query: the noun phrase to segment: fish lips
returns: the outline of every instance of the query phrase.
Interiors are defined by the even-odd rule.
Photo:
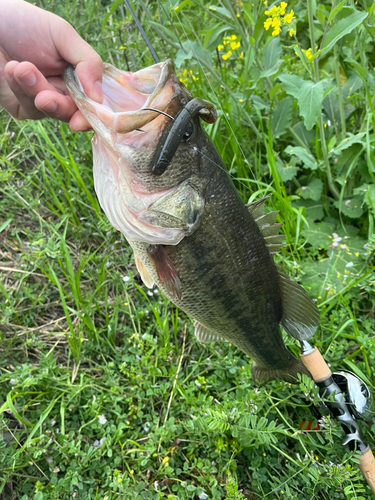
[[[136,134],[142,134],[146,137],[140,138],[143,146],[149,146],[156,141],[169,118],[165,115],[147,108],[152,108],[165,113],[175,97],[181,93],[189,96],[188,92],[181,85],[176,75],[173,63],[170,59],[133,73],[122,71],[109,64],[105,63],[102,83],[103,93],[103,104],[98,103],[88,97],[83,88],[73,66],[68,66],[64,73],[64,81],[74,102],[96,132],[109,143],[118,142],[113,135]],[[171,106],[175,108],[177,103]],[[172,109],[172,113],[178,110]]]

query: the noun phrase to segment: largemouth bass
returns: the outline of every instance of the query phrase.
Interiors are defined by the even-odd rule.
[[[216,121],[216,110],[209,102],[194,98],[176,76],[173,63],[169,60],[134,73],[121,71],[108,64],[104,66],[103,89],[104,97],[103,104],[96,103],[85,95],[72,66],[65,71],[65,82],[76,104],[96,132],[92,142],[94,162],[93,168],[95,188],[100,204],[112,225],[123,233],[133,249],[137,267],[144,283],[149,287],[156,285],[170,300],[195,320],[195,333],[201,342],[230,341],[253,359],[252,371],[255,381],[264,382],[276,378],[296,383],[298,374],[309,374],[306,368],[285,346],[279,325],[295,338],[306,340],[314,334],[319,324],[319,312],[304,290],[276,268],[272,256],[280,247],[283,236],[278,235],[280,224],[275,224],[277,212],[264,213],[264,199],[245,206],[225,170],[221,157],[200,123],[200,118],[209,123]]]

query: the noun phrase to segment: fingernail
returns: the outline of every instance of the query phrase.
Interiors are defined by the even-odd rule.
[[[36,76],[32,70],[28,70],[23,74],[18,77],[20,81],[24,84],[28,86],[31,86],[35,84],[36,82]]]
[[[55,100],[51,99],[48,101],[42,106],[41,107],[42,111],[48,113],[54,112],[57,108],[57,104]]]
[[[102,103],[103,99],[102,82],[100,81],[96,81],[93,86],[93,97],[97,102]]]

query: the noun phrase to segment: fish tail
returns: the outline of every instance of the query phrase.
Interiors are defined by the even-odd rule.
[[[312,378],[310,373],[300,360],[293,356],[290,361],[288,365],[284,368],[278,369],[270,369],[262,367],[253,362],[252,369],[252,373],[253,379],[257,384],[262,385],[273,379],[281,379],[289,383],[293,383],[295,384],[299,382],[298,378],[298,374],[304,374]]]

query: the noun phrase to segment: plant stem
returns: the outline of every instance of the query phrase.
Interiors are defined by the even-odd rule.
[[[337,90],[338,88],[338,95],[339,107],[341,127],[341,140],[344,140],[346,133],[346,126],[344,106],[340,77],[339,53],[337,45],[336,44],[334,47],[335,71]]]
[[[314,22],[313,15],[314,17],[313,8],[313,0],[308,0],[308,13],[309,25],[310,35],[312,54],[314,56],[316,52],[316,46],[314,28]],[[314,58],[314,71],[315,81],[318,82],[319,80],[319,73],[318,58]]]
[[[327,153],[327,149],[324,132],[324,127],[322,113],[320,113],[319,126],[320,139],[323,156],[324,163],[327,175],[327,180],[329,188],[332,194],[337,201],[339,198],[339,193],[334,184],[331,170]],[[314,23],[313,14],[313,0],[308,0],[308,12],[310,35],[311,45],[312,51],[312,55],[315,55],[316,51],[315,44]],[[318,58],[314,58],[314,71],[315,81],[319,83],[319,73]]]

